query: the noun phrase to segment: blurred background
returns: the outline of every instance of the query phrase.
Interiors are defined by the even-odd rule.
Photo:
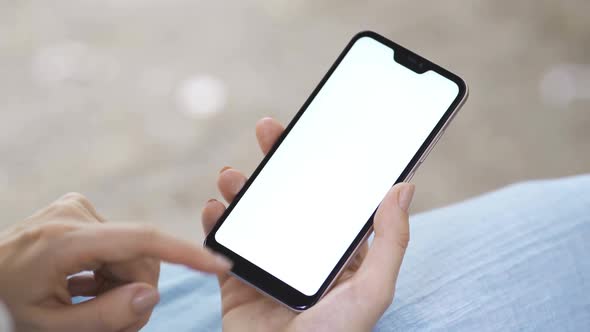
[[[590,3],[586,0],[367,1],[255,0],[213,1],[167,0],[58,0],[48,1],[0,0],[0,228],[22,219],[69,191],[78,191],[88,196],[107,219],[153,223],[186,238],[201,239],[200,210],[207,198],[216,197],[216,174],[227,164],[251,173],[262,157],[256,145],[254,126],[257,119],[270,115],[285,123],[291,119],[351,37],[360,30],[372,29],[457,73],[468,81],[472,96],[414,179],[418,187],[413,207],[415,213],[447,204],[521,180],[565,176],[589,171],[590,159]]]

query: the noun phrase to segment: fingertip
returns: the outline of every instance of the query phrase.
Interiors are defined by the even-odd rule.
[[[160,300],[160,295],[157,289],[152,285],[142,282],[134,282],[115,287],[87,301],[75,305],[57,308],[52,308],[45,312],[46,318],[50,318],[54,328],[52,330],[60,331],[69,330],[74,326],[81,331],[124,331],[131,326],[141,325],[142,321],[151,314],[154,308]]]
[[[222,203],[218,200],[215,198],[211,198],[207,200],[203,209],[205,210],[209,208],[219,206],[219,205],[223,206],[223,203]]]
[[[209,199],[205,204],[201,212],[201,215],[203,219],[212,219],[216,217],[217,217],[218,212],[220,209],[220,205],[223,209],[224,208],[223,204],[217,200],[215,199]]]
[[[233,168],[230,166],[225,166],[221,168],[219,172],[219,174],[220,174],[227,170]]]
[[[272,117],[268,116],[262,118],[257,121],[256,126],[262,126],[264,125],[272,122],[275,121]]]
[[[284,130],[283,126],[276,120],[270,117],[266,117],[258,121],[256,125],[256,135],[259,145],[261,149],[264,154],[268,153],[276,141]]]
[[[256,122],[255,129],[256,127],[256,135],[258,139],[260,139],[270,126],[271,128],[274,120],[270,117],[264,117]]]
[[[194,265],[190,265],[190,267],[196,270],[208,273],[213,273],[220,274],[228,272],[233,266],[233,262],[225,256],[219,253],[214,251],[207,247],[201,247],[202,254],[197,256]]]
[[[411,203],[414,194],[415,188],[415,184],[402,182],[397,184],[390,188],[390,189],[384,198],[381,204],[386,207],[393,207],[402,209],[405,212],[407,212]]]
[[[243,174],[238,171],[234,169],[228,169],[219,175],[217,183],[219,191],[226,200],[226,201],[231,202],[235,196],[242,188],[246,182],[246,178]]]
[[[408,215],[401,205],[401,200],[408,199],[402,197],[411,195],[415,185],[407,183],[399,183],[392,187],[385,196],[377,211],[374,221],[375,237],[363,262],[356,276],[357,281],[365,286],[367,291],[375,301],[373,305],[383,310],[392,302],[396,281],[409,241],[409,226]]]
[[[398,235],[402,238],[406,238],[409,233],[408,212],[407,212],[413,196],[415,185],[408,183],[398,183],[391,188],[384,198],[377,211],[374,222],[374,228],[376,236],[385,236]]]
[[[258,130],[267,129],[271,130],[276,129],[283,129],[283,127],[280,122],[275,119],[271,117],[265,117],[257,121],[256,126],[257,132]]]
[[[233,262],[228,258],[222,255],[218,254],[214,254],[215,256],[215,261],[216,265],[219,270],[216,272],[226,272],[230,270],[233,266]]]
[[[134,295],[131,302],[132,309],[137,316],[142,316],[152,311],[155,306],[159,303],[160,299],[160,294],[156,288],[148,284],[138,284]]]
[[[201,215],[203,229],[207,235],[209,233],[217,221],[221,216],[225,210],[225,205],[217,200],[215,199],[210,199],[203,208]]]
[[[401,183],[397,190],[398,190],[398,204],[401,209],[407,213],[408,213],[409,208],[413,198],[415,190],[415,185],[410,183]]]

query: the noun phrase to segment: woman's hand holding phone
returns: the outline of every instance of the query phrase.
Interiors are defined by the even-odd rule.
[[[414,188],[413,184],[401,183],[393,186],[382,202],[375,216],[374,223],[375,237],[370,247],[365,243],[333,287],[316,305],[302,313],[298,314],[252,288],[239,280],[224,273],[218,275],[221,290],[223,323],[224,331],[370,331],[393,300],[396,282],[409,237],[408,209],[413,196]],[[234,169],[226,167],[219,174],[218,187],[225,200],[230,203],[246,182],[246,176]],[[257,123],[256,134],[260,148],[265,155],[283,131],[283,127],[274,119],[264,118]],[[209,200],[202,213],[202,221],[205,232],[209,232],[225,210],[225,205],[217,200]],[[273,254],[269,247],[269,255]]]

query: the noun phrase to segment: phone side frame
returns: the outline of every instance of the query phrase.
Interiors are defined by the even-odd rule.
[[[410,172],[400,181],[395,183],[404,182],[408,182],[413,178],[419,167],[425,160],[443,135],[449,124],[451,123],[455,116],[465,103],[467,101],[469,94],[469,87],[465,83],[465,92],[464,96],[459,103],[454,109],[441,128],[437,133],[437,136],[430,143],[420,157],[419,161],[414,164]],[[332,280],[326,289],[321,295],[318,301],[326,295],[334,285],[335,283],[340,277],[350,263],[353,258],[357,255],[360,248],[368,239],[373,232],[373,222],[370,227],[363,237],[363,240],[360,241],[337,274]],[[288,307],[298,312],[302,312],[305,310],[300,310]],[[372,215],[371,219],[373,219]]]
[[[458,112],[463,106],[467,100],[469,96],[469,88],[467,84],[465,84],[465,93],[463,97],[459,102],[445,122],[442,126],[440,130],[437,131],[437,135],[435,137],[427,146],[423,153],[421,153],[418,162],[414,163],[414,164],[411,170],[408,174],[401,182],[407,182],[411,180],[419,168],[442,137],[446,131],[446,130]]]

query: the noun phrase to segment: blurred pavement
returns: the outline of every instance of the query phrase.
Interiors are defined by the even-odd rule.
[[[271,115],[286,123],[293,116],[351,37],[358,31],[369,29],[380,33],[463,76],[471,87],[470,99],[413,180],[418,185],[413,211],[421,211],[450,203],[520,180],[589,172],[590,112],[590,2],[585,0],[541,1],[360,1],[262,0],[240,1],[141,0],[74,0],[30,1],[0,0],[0,227],[17,222],[68,191],[78,191],[88,196],[108,219],[153,223],[186,238],[200,239],[200,209],[210,196],[217,197],[215,179],[220,168],[228,164],[250,173],[260,160],[253,131],[256,119]]]

